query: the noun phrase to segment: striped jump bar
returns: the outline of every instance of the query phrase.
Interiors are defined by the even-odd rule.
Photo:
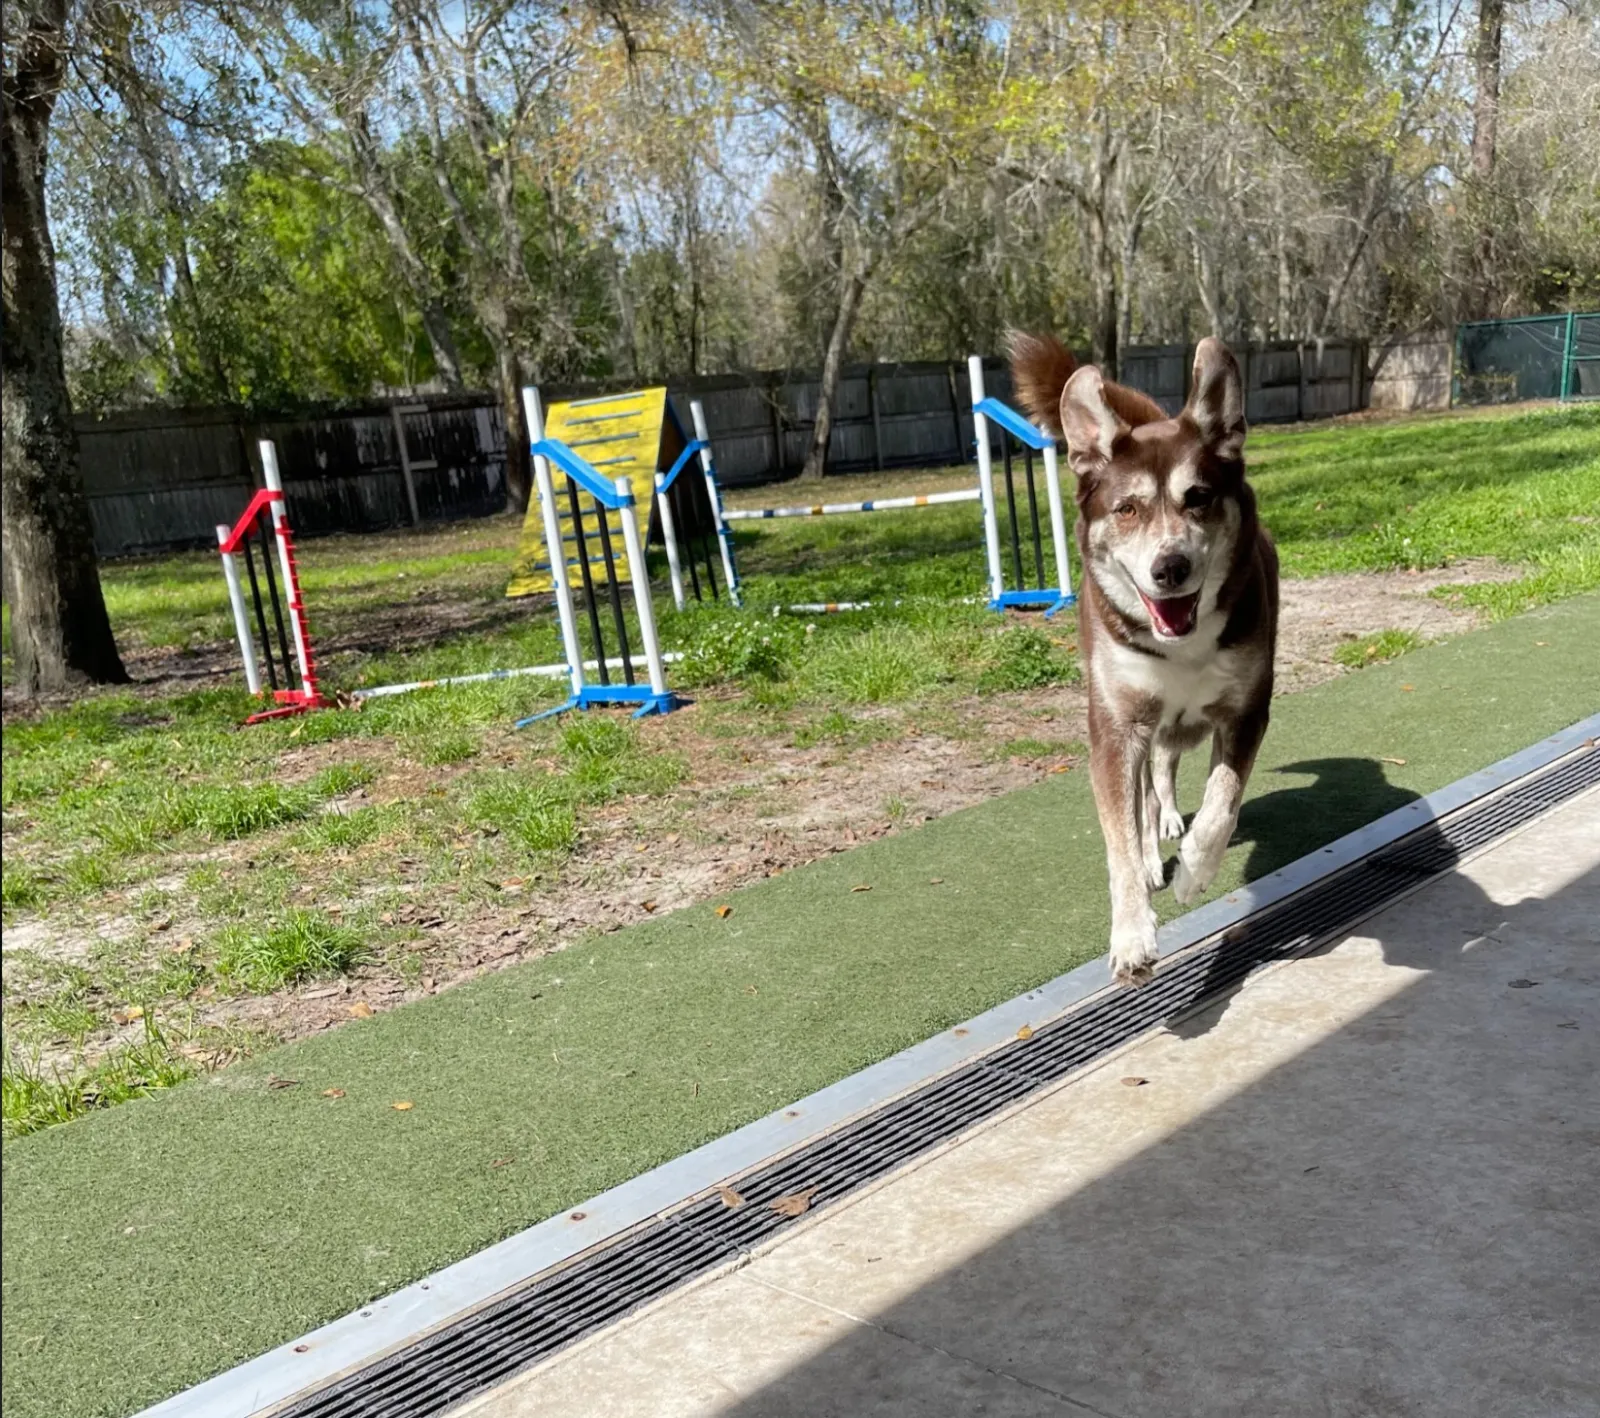
[[[943,504],[977,501],[981,498],[980,489],[974,488],[906,497],[880,499],[851,503],[821,504],[809,506],[739,510],[729,509],[723,511],[724,520],[762,520],[789,517],[805,517],[901,509]]]

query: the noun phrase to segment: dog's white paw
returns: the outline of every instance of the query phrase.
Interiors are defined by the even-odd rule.
[[[1115,980],[1123,985],[1144,985],[1152,979],[1158,955],[1156,939],[1156,915],[1147,905],[1130,920],[1114,921],[1111,933],[1109,964]]]
[[[1173,883],[1173,891],[1176,898],[1183,905],[1192,905],[1201,898],[1210,887],[1220,866],[1221,852],[1207,853],[1194,846],[1191,838],[1186,838],[1180,846],[1178,863]]]
[[[1175,807],[1170,808],[1162,807],[1159,827],[1160,839],[1166,841],[1175,841],[1182,837],[1184,830],[1184,822],[1181,812]]]

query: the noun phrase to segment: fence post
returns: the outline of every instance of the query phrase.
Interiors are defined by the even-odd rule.
[[[582,655],[578,640],[571,590],[566,573],[566,562],[549,462],[542,455],[534,454],[535,481],[545,532],[546,545],[564,652],[568,663],[571,692],[575,698],[581,694],[584,686]],[[544,436],[544,424],[540,397],[537,388],[529,386],[523,388],[523,398],[531,445],[541,442]]]
[[[1566,316],[1563,353],[1560,380],[1560,403],[1568,402],[1571,377],[1574,372],[1575,330],[1576,313],[1569,311]]]
[[[405,415],[413,410],[397,405],[391,405],[391,413],[396,435],[402,475],[413,526],[420,526],[421,519],[404,424]]]
[[[976,410],[985,396],[981,355],[969,356],[968,368],[973,414],[976,450],[979,473],[979,487],[984,523],[991,600],[998,609],[1004,590],[997,515],[993,485],[991,448],[989,442],[987,418]],[[952,372],[951,381],[953,394],[954,376]]]
[[[880,416],[877,386],[877,364],[868,366],[867,377],[867,386],[869,409],[872,422],[874,442],[874,470],[881,472],[884,465],[883,461]]]
[[[781,400],[782,384],[780,375],[774,374],[768,378],[769,404],[773,445],[773,470],[779,481],[785,476],[787,466],[785,445],[782,422]]]

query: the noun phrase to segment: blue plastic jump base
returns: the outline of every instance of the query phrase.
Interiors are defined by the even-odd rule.
[[[517,721],[513,726],[520,729],[541,720],[567,712],[615,704],[623,705],[634,704],[638,705],[631,717],[640,718],[653,714],[666,714],[685,706],[691,701],[670,691],[658,695],[647,685],[585,685],[583,689],[560,704]]]
[[[987,604],[989,609],[997,612],[1009,608],[1018,607],[1022,608],[1044,606],[1046,618],[1052,617],[1059,610],[1076,604],[1077,598],[1074,593],[1069,592],[1064,595],[1056,588],[1026,589],[1002,592],[1000,596],[989,600]]]

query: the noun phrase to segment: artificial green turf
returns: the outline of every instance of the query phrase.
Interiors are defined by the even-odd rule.
[[[329,1319],[1036,984],[1103,950],[1107,910],[1102,851],[1085,777],[1076,772],[739,892],[726,919],[708,905],[631,928],[265,1056],[205,1080],[24,1138],[4,1148],[4,1409],[9,1418],[128,1412]],[[1600,708],[1600,659],[1591,650],[1600,597],[1586,595],[1280,701],[1220,889],[1267,871],[1408,800],[1499,758]]]

